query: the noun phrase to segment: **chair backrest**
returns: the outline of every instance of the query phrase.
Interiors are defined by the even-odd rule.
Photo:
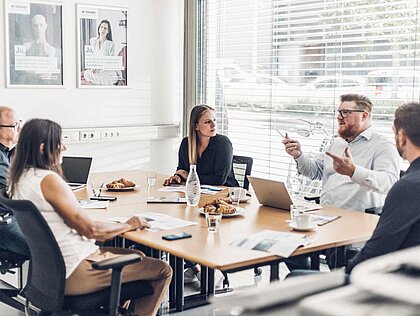
[[[253,158],[245,156],[240,156],[234,155],[233,158],[233,167],[235,179],[237,180],[240,186],[248,190],[249,188],[249,181],[247,177],[246,176],[251,174],[252,167],[253,163]]]
[[[21,200],[13,200],[0,196],[0,202],[12,210],[27,242],[31,253],[28,280],[24,290],[26,298],[35,306],[39,308],[43,311],[52,313],[61,311],[63,306],[64,291],[65,285],[65,274],[66,272],[64,260],[60,249],[52,232],[47,223],[37,208],[31,201]]]

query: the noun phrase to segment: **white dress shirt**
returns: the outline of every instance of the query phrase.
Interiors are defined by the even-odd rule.
[[[322,159],[314,159],[302,153],[300,157],[296,159],[298,171],[309,178],[323,180],[323,190],[320,199],[321,204],[359,211],[363,211],[367,208],[379,206],[383,205],[387,194],[391,187],[399,179],[399,156],[395,144],[384,136],[376,132],[373,127],[369,127],[355,138],[352,142],[348,143],[341,138],[336,138],[327,150],[337,155],[342,156],[346,147],[349,146],[353,161],[356,167],[353,176],[351,177],[337,173],[333,168],[333,159],[325,154]]]

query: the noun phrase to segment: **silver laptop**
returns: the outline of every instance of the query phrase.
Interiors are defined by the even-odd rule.
[[[72,190],[77,190],[87,185],[91,166],[93,157],[76,157],[64,156],[63,161],[61,166],[63,171],[64,177],[68,184]]]
[[[309,202],[304,200],[298,199],[292,199],[284,183],[283,182],[248,176],[248,178],[255,192],[255,194],[259,202],[264,205],[285,210],[290,210],[290,205],[292,204],[304,206],[306,211],[321,209],[322,207],[321,205]]]

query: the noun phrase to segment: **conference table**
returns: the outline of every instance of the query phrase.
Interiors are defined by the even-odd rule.
[[[124,177],[136,183],[137,187],[134,191],[112,192],[103,193],[117,196],[117,200],[111,203],[107,209],[88,210],[90,216],[95,219],[108,221],[112,217],[130,216],[147,212],[156,212],[198,223],[196,225],[170,230],[154,232],[143,230],[127,232],[121,236],[136,243],[152,249],[152,255],[160,258],[162,252],[169,254],[169,261],[174,270],[174,275],[170,290],[170,306],[178,311],[201,304],[214,294],[214,270],[217,269],[228,273],[265,265],[270,265],[270,280],[278,280],[279,264],[283,258],[268,252],[252,250],[231,246],[230,242],[264,230],[274,230],[284,232],[292,232],[288,225],[289,212],[284,210],[264,206],[259,204],[253,193],[249,202],[239,204],[244,210],[243,215],[229,218],[223,218],[218,233],[208,232],[205,217],[199,213],[199,207],[191,207],[181,204],[147,204],[147,196],[183,196],[183,193],[158,191],[166,177],[159,174],[155,188],[147,188],[146,171],[135,170],[131,171],[104,172],[91,175],[91,181],[97,185]],[[320,214],[340,216],[338,219],[309,232],[293,232],[314,238],[311,243],[296,250],[291,256],[303,254],[316,253],[322,250],[363,242],[369,239],[378,221],[379,216],[325,206],[317,212]],[[184,298],[183,283],[184,259],[200,264],[202,268],[201,277],[201,292],[194,296]],[[185,232],[192,234],[192,238],[170,241],[162,240],[163,235]],[[199,206],[203,205],[218,196],[227,196],[226,188],[216,195],[206,195],[202,194]],[[86,199],[93,195],[92,190],[87,187],[75,193],[78,199]]]

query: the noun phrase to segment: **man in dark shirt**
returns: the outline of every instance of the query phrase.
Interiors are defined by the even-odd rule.
[[[410,166],[402,177],[391,189],[386,198],[381,217],[372,236],[359,253],[349,263],[347,267],[347,272],[350,273],[354,267],[362,261],[398,250],[418,245],[420,245],[420,124],[420,103],[409,103],[403,105],[396,110],[394,124],[394,131],[396,144],[399,154],[405,159],[410,162]]]
[[[0,106],[0,189],[5,189],[9,167],[10,167],[10,161],[13,154],[13,148],[16,143],[19,131],[20,131],[20,121],[17,120],[15,112],[10,107],[4,106]],[[6,250],[29,257],[29,249],[17,223],[13,215],[11,214],[0,223],[0,249]],[[0,204],[0,213],[8,212]]]

